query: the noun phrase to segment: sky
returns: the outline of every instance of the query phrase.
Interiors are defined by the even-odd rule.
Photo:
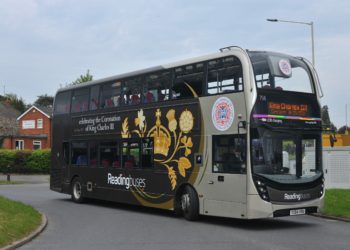
[[[314,22],[315,48],[315,64],[325,94],[320,103],[328,106],[331,120],[338,128],[346,124],[346,105],[348,105],[348,124],[350,124],[350,85],[346,66],[350,61],[350,1],[346,0],[331,1],[315,0],[287,0],[283,1],[261,0],[196,0],[136,0],[126,1],[104,0],[0,0],[0,93],[14,93],[23,98],[26,103],[33,103],[40,94],[54,95],[59,88],[73,81],[89,70],[96,80],[102,78],[140,69],[216,52],[222,47],[236,45],[246,49],[269,50],[305,57],[311,61],[311,37],[310,26],[298,24],[267,22],[266,18],[273,18],[306,22]]]

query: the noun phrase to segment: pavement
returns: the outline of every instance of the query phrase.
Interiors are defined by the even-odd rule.
[[[22,184],[35,184],[48,183],[50,179],[50,176],[48,175],[29,175],[15,174],[11,174],[10,176],[10,180],[13,181],[18,182]],[[6,181],[7,179],[7,175],[1,174],[0,175],[0,181]]]

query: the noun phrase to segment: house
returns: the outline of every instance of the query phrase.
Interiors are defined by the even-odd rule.
[[[0,102],[0,148],[11,149],[13,144],[13,137],[17,135],[19,131],[19,127],[18,123],[17,118],[20,114],[20,112],[14,108],[9,104],[5,102]]]
[[[12,146],[13,149],[19,149],[17,150],[27,149],[31,150],[51,148],[51,125],[52,107],[42,107],[32,106],[21,115],[17,119],[19,126],[19,132],[15,137]]]

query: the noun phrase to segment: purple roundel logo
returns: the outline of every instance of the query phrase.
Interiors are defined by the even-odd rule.
[[[292,73],[292,70],[291,65],[289,61],[284,59],[281,59],[279,62],[279,67],[282,73],[286,76],[290,77]]]
[[[225,97],[219,97],[215,102],[212,108],[212,120],[213,124],[217,130],[222,131],[224,131],[230,128],[233,122],[234,118],[234,107],[231,100],[229,98]]]

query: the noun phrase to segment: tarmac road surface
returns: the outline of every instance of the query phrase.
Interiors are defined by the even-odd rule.
[[[40,183],[38,184],[0,185],[0,195],[29,204],[46,214],[49,222],[45,231],[38,237],[31,242],[21,247],[20,249],[46,250],[63,249],[135,249],[139,250],[148,249],[164,249],[168,250],[195,249],[270,249],[350,249],[350,223],[309,216],[301,216],[248,221],[233,219],[210,217],[201,217],[200,221],[194,222],[187,221],[181,217],[176,217],[172,212],[160,210],[107,202],[94,201],[82,204],[76,204],[70,201],[70,196],[50,191],[48,183]]]

